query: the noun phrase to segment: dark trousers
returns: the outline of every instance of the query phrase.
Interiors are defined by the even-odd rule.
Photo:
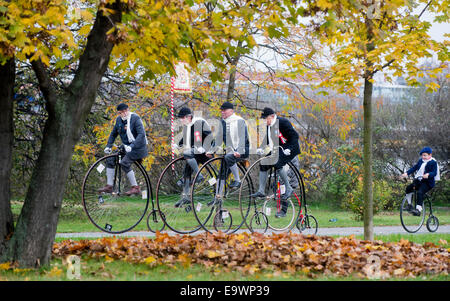
[[[195,159],[198,165],[199,163],[203,164],[210,159],[204,153],[200,154],[195,154],[193,149],[184,152],[183,155],[186,160],[193,159]],[[187,162],[185,165],[184,174],[184,178],[190,178],[190,175],[191,177],[193,171],[191,167]]]
[[[127,153],[122,159],[120,163],[122,169],[126,174],[131,171],[131,166],[135,161],[142,162],[142,159],[135,160],[131,160],[128,155]],[[115,168],[115,163],[116,157],[109,157],[107,160],[107,167],[110,168]]]
[[[273,165],[265,165],[264,162],[265,160],[261,163],[260,168],[261,171],[268,171],[271,167],[275,167],[276,170],[283,168],[287,163],[293,160],[296,155],[297,154],[292,154],[288,156],[287,156],[281,151],[278,153],[279,155],[277,162]]]
[[[430,191],[432,187],[431,187],[425,182],[423,182],[417,179],[414,179],[413,183],[407,186],[406,189],[406,194],[414,192],[414,190],[417,190],[417,205],[423,206],[423,202],[425,194],[429,191]]]
[[[222,169],[220,172],[220,179],[222,180],[226,180],[231,171],[230,170],[229,168],[235,164],[239,162],[243,161],[247,159],[247,156],[243,156],[239,157],[240,158],[235,157],[233,153],[229,153],[224,156],[224,161],[225,163],[223,167],[222,165]]]

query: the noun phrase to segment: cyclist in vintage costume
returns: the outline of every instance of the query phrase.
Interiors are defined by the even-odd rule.
[[[182,195],[179,201],[175,205],[175,207],[179,207],[184,204],[190,203],[190,200],[188,196],[191,183],[189,179],[193,178],[199,169],[199,163],[203,164],[213,156],[205,153],[210,150],[213,143],[211,128],[207,121],[203,118],[194,116],[191,110],[187,107],[182,107],[177,116],[183,125],[182,138],[173,146],[176,150],[182,148],[186,163],[182,179],[178,181],[178,185],[183,187]],[[203,181],[201,175],[197,178],[197,182]]]
[[[429,147],[424,147],[419,153],[421,157],[415,165],[402,175],[402,177],[406,177],[414,173],[416,173],[412,184],[411,184],[406,187],[406,195],[409,205],[407,209],[414,215],[419,216],[422,210],[423,205],[424,195],[429,191],[435,186],[435,181],[440,180],[439,168],[436,160],[432,156],[432,149]],[[411,201],[414,190],[417,190],[417,201],[416,208],[412,208]]]
[[[250,197],[260,198],[265,197],[265,188],[268,176],[268,171],[271,167],[275,168],[277,173],[283,181],[285,185],[285,192],[281,197],[281,210],[275,217],[282,217],[286,216],[287,206],[287,200],[294,191],[290,184],[288,175],[286,171],[283,167],[289,162],[293,160],[300,152],[299,141],[298,143],[299,135],[293,127],[290,121],[284,117],[278,116],[272,108],[268,107],[264,108],[261,116],[266,122],[266,133],[261,146],[257,150],[257,154],[263,154],[266,148],[270,149],[270,154],[274,154],[278,153],[278,157],[271,161],[275,164],[260,165],[259,182],[258,190]]]
[[[223,192],[228,174],[233,173],[234,180],[230,183],[229,188],[236,189],[240,187],[241,181],[238,168],[237,163],[246,160],[249,156],[250,143],[247,124],[245,120],[234,112],[234,105],[229,102],[224,102],[220,107],[222,119],[220,123],[222,128],[215,140],[216,146],[214,149],[206,154],[211,154],[218,150],[219,147],[225,146],[226,153],[224,157],[225,165],[219,177],[219,181],[216,187],[216,196],[213,201],[207,205],[212,205],[223,196]]]
[[[120,135],[126,154],[122,159],[120,165],[122,169],[126,174],[132,188],[124,194],[129,195],[136,195],[141,193],[140,187],[136,181],[135,174],[131,167],[132,163],[136,161],[141,160],[148,155],[148,151],[147,146],[148,142],[142,120],[137,114],[130,111],[128,105],[124,103],[122,103],[117,106],[117,112],[119,116],[116,119],[115,125],[108,139],[106,148],[104,150],[105,153],[110,153],[115,140]],[[115,158],[112,157],[108,159],[106,171],[107,181],[107,185],[100,189],[99,192],[106,193],[113,193],[113,184],[115,172],[114,165]]]

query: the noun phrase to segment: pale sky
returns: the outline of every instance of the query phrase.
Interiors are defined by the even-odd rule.
[[[434,17],[429,13],[425,12],[422,17],[422,19],[432,23],[432,26],[429,31],[430,36],[435,40],[439,42],[441,42],[445,39],[444,34],[450,34],[450,23],[434,23],[433,21]],[[450,39],[450,38],[446,38],[449,39]]]

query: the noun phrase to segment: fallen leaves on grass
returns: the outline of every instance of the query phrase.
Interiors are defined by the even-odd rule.
[[[343,276],[354,275],[361,277],[379,278],[392,277],[413,277],[426,274],[449,274],[449,250],[431,243],[417,244],[405,240],[395,243],[385,243],[381,241],[370,241],[358,240],[351,237],[304,236],[300,234],[287,233],[267,235],[256,233],[227,234],[219,232],[214,234],[184,235],[170,236],[164,233],[157,233],[155,238],[134,237],[130,238],[104,238],[95,240],[65,241],[54,244],[53,255],[60,257],[85,254],[92,257],[104,257],[107,261],[122,260],[133,263],[144,263],[150,265],[162,264],[176,268],[173,264],[180,263],[186,268],[193,263],[201,264],[213,271],[220,267],[222,271],[236,271],[248,274],[266,270],[273,271],[274,275],[284,272],[290,273],[299,272],[314,277],[318,273]]]

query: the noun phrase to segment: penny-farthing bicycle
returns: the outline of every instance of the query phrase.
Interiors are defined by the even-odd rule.
[[[123,233],[131,230],[139,224],[146,214],[150,202],[152,209],[149,214],[150,217],[148,223],[150,230],[154,232],[160,231],[164,228],[164,224],[161,219],[159,213],[154,207],[153,194],[151,184],[145,169],[140,161],[136,161],[132,164],[131,169],[134,173],[136,182],[140,189],[139,193],[127,194],[131,189],[130,181],[126,174],[122,169],[120,163],[126,153],[122,145],[116,152],[98,159],[89,169],[85,176],[82,187],[82,203],[85,211],[89,219],[96,227],[105,232],[114,234]],[[106,191],[103,189],[107,184],[112,185],[112,188]]]
[[[429,232],[436,232],[439,226],[439,221],[437,217],[433,214],[432,201],[430,195],[431,191],[427,192],[424,196],[421,212],[415,210],[417,205],[417,191],[418,190],[414,189],[411,199],[408,199],[405,195],[400,206],[400,220],[403,227],[407,232],[411,233],[415,233],[419,231],[424,224],[426,215],[428,210],[428,217],[426,221],[426,227]],[[422,176],[417,179],[422,180]]]

